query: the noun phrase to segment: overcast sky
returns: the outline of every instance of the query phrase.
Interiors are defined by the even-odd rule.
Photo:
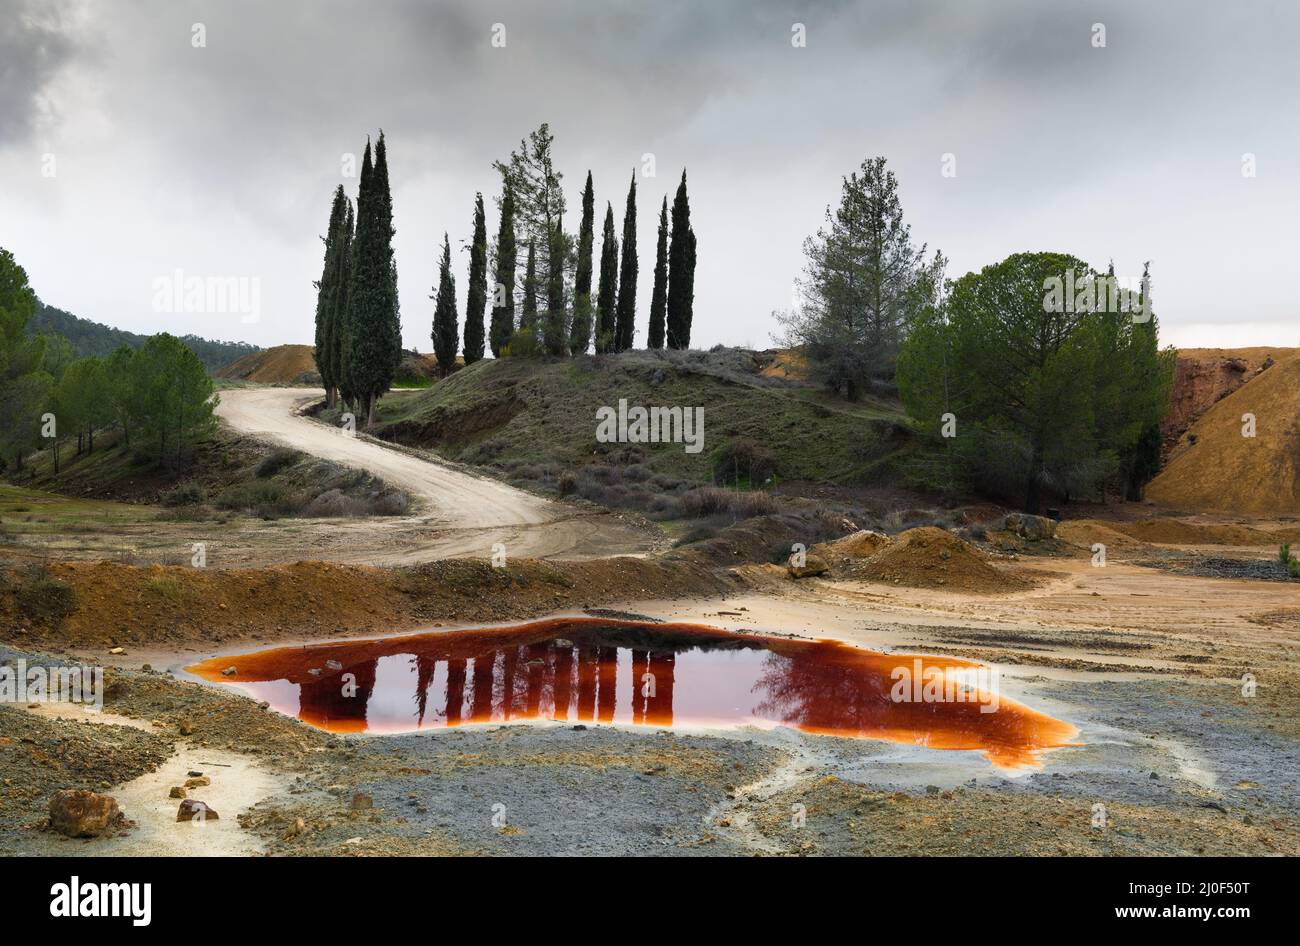
[[[628,178],[653,153],[657,177],[638,177],[640,269],[637,342],[644,344],[659,202],[687,167],[698,252],[693,343],[770,346],[774,310],[789,306],[804,237],[818,227],[844,176],[869,156],[885,155],[897,177],[914,238],[946,253],[954,277],[1023,250],[1060,250],[1131,277],[1150,259],[1163,340],[1180,345],[1300,344],[1300,295],[1292,282],[1300,254],[1300,84],[1296,78],[1300,5],[1281,2],[873,2],[634,2],[456,3],[146,0],[73,3],[0,0],[0,245],[13,251],[42,300],[84,317],[141,332],[164,330],[265,344],[309,342],[331,191],[341,180],[355,197],[356,179],[342,176],[343,154],[362,152],[367,134],[387,133],[403,331],[406,346],[429,351],[437,253],[447,230],[463,309],[474,193],[484,191],[492,235],[499,179],[490,166],[541,121],[550,122],[575,230],[585,172],[595,175],[598,229],[608,199],[620,225]],[[188,276],[258,280],[261,312],[254,323],[237,313],[158,311],[155,280],[179,271]],[[794,23],[806,25],[806,48],[791,45]],[[955,178],[942,175],[944,154],[955,155]],[[491,45],[497,23],[505,25],[505,48]],[[1105,48],[1093,46],[1097,22],[1105,25]],[[1255,177],[1242,174],[1246,154],[1254,155]],[[207,45],[193,44],[199,22]]]

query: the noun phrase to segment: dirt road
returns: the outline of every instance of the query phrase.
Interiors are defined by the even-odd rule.
[[[423,507],[413,517],[367,521],[366,531],[403,532],[415,525],[422,536],[417,543],[403,542],[401,535],[385,535],[393,551],[369,551],[359,560],[375,564],[400,564],[452,557],[488,557],[497,543],[503,545],[508,557],[575,558],[644,553],[654,545],[651,537],[610,514],[586,512],[532,495],[486,477],[474,475],[452,466],[385,447],[367,438],[351,436],[296,413],[301,406],[324,395],[322,391],[303,388],[249,388],[224,390],[216,414],[236,431],[273,440],[318,457],[368,471],[409,492]]]

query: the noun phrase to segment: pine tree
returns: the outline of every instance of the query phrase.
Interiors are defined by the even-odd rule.
[[[365,412],[368,424],[373,423],[376,400],[388,390],[401,358],[401,332],[395,261],[392,246],[392,208],[384,135],[381,131],[375,150],[374,164],[369,174],[363,162],[363,180],[358,212],[358,231],[354,245],[348,322],[350,338],[349,373],[354,395]]]
[[[467,298],[464,333],[464,363],[468,365],[484,357],[485,342],[484,333],[484,319],[487,297],[487,245],[485,217],[482,194],[478,193],[476,197]]]
[[[511,188],[506,182],[499,205],[501,216],[495,251],[495,283],[490,335],[491,349],[494,357],[500,357],[502,347],[507,343],[514,329],[514,296],[517,259],[514,224],[514,203]]]
[[[666,308],[668,214],[666,196],[662,204],[658,232],[656,261],[650,311],[650,320],[648,334],[648,348],[653,349],[662,349],[664,345]]]
[[[690,226],[690,213],[687,192],[685,169],[675,196],[672,212],[672,234],[669,261],[670,268],[667,301],[667,345],[673,349],[689,349],[693,307],[693,295],[695,236]]]
[[[619,277],[619,286],[616,319],[616,351],[624,351],[632,348],[635,331],[635,301],[638,267],[636,248],[636,181],[634,172],[630,184],[623,223],[622,254]]]
[[[449,240],[445,232],[444,237],[444,248],[439,269],[439,282],[434,295],[429,296],[435,300],[435,309],[432,333],[432,341],[440,375],[446,378],[453,370],[458,342],[454,279],[452,275]]]
[[[591,174],[589,170],[582,198],[582,219],[579,234],[578,253],[574,283],[573,315],[569,339],[570,353],[575,356],[586,353],[591,338],[592,326],[592,309],[591,296],[594,213],[594,192]]]
[[[535,242],[530,240],[525,274],[523,304],[519,329],[536,332],[537,314],[536,268]]]
[[[515,228],[520,237],[532,241],[535,246],[537,270],[547,276],[551,273],[550,258],[550,241],[555,225],[565,216],[566,206],[562,185],[563,175],[554,168],[552,149],[554,138],[546,122],[520,141],[519,149],[512,151],[508,162],[494,162],[494,167],[502,176],[503,184],[509,185],[514,203]]]
[[[349,204],[343,188],[340,184],[334,192],[327,233],[322,239],[325,249],[321,279],[315,283],[318,293],[315,322],[314,358],[325,389],[327,407],[334,407],[338,383],[336,372],[337,360],[332,355],[336,326],[337,303],[341,292],[340,282],[344,274],[343,268],[346,236],[344,232]]]
[[[547,307],[542,326],[543,343],[547,353],[558,356],[566,354],[568,328],[564,288],[564,264],[567,254],[565,250],[568,242],[558,219],[552,227],[549,241],[547,283]]]
[[[619,251],[612,207],[607,201],[607,213],[604,221],[597,301],[597,324],[595,336],[595,346],[598,355],[616,350],[616,295],[618,279],[618,257]]]

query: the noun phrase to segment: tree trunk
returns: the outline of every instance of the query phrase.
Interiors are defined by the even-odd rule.
[[[88,446],[87,453],[93,452],[93,436],[94,432],[93,427],[89,427],[87,432],[88,438]]]
[[[375,409],[377,397],[373,392],[368,396],[367,417],[366,426],[369,427],[373,425],[374,421]]]
[[[53,442],[53,449],[54,471],[56,475],[59,473],[59,457],[58,442],[57,438]]]
[[[1032,457],[1030,475],[1026,490],[1025,511],[1032,515],[1038,515],[1040,507],[1040,483],[1042,464],[1042,458],[1041,449],[1036,447]]]

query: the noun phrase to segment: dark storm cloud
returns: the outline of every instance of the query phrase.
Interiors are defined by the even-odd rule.
[[[31,0],[5,0],[0,6],[0,147],[24,140],[31,134],[38,119],[48,106],[42,97],[49,82],[72,57],[75,45],[66,33],[62,5]]]

